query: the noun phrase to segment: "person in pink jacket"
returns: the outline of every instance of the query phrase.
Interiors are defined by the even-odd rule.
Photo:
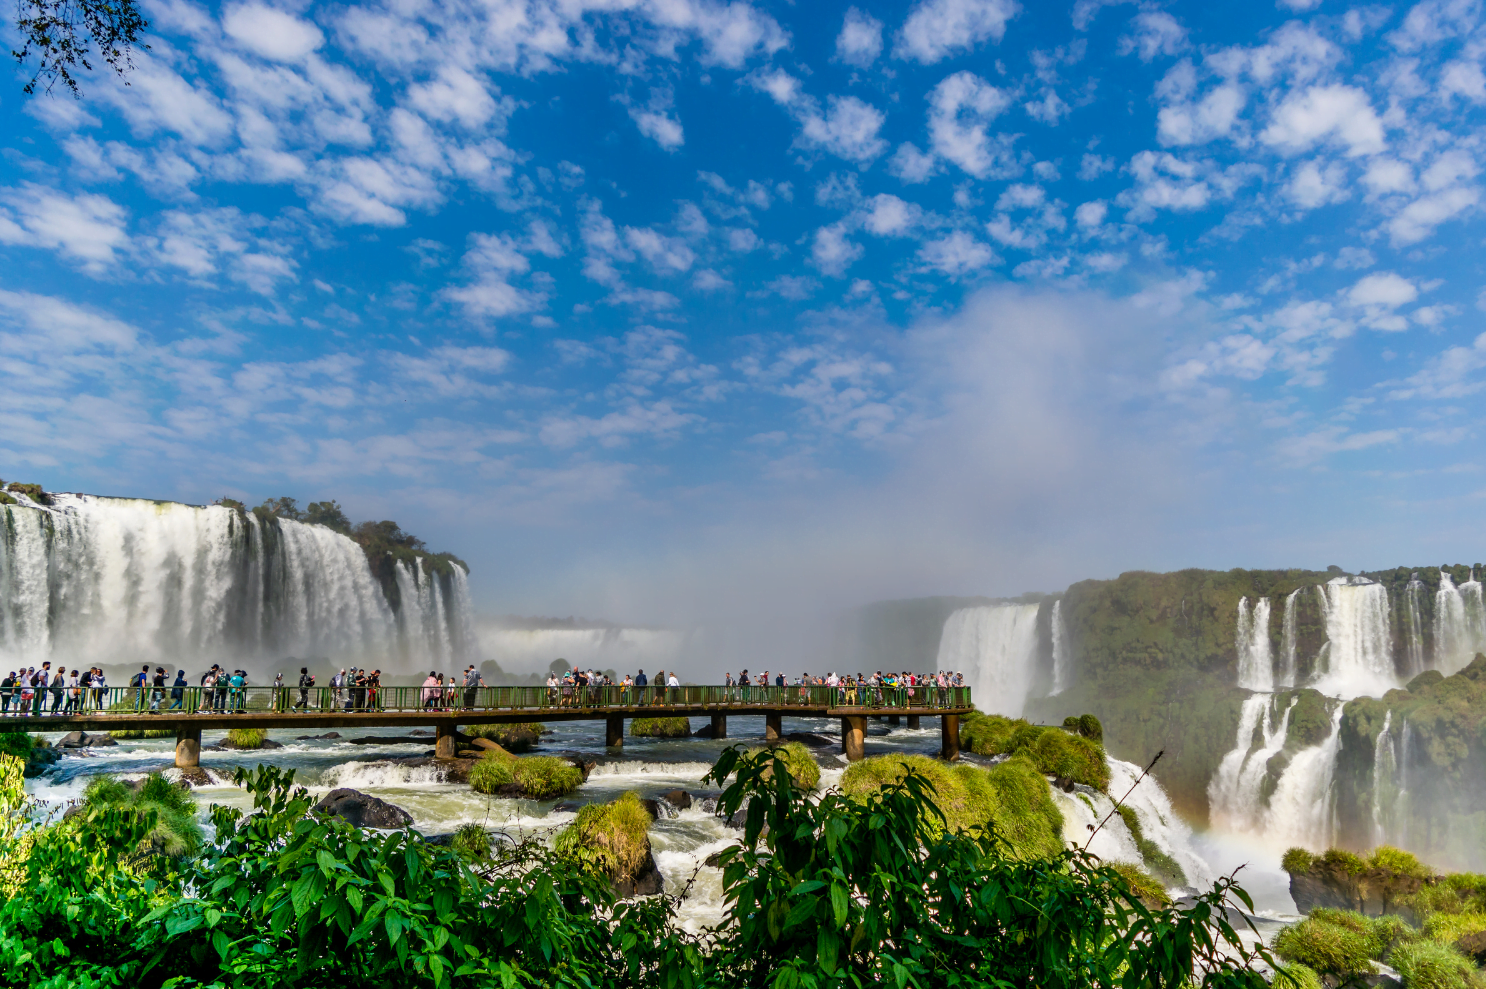
[[[436,672],[431,672],[424,682],[423,687],[423,701],[425,709],[440,703],[442,692]]]

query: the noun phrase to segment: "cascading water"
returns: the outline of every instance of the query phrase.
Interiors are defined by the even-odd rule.
[[[936,665],[938,669],[964,672],[972,688],[976,704],[981,710],[1013,717],[1020,717],[1031,689],[1039,642],[1036,624],[1038,605],[1008,605],[970,606],[953,612],[946,621],[941,636]]]
[[[1238,604],[1236,643],[1238,658],[1238,687],[1261,692],[1273,690],[1273,661],[1269,629],[1271,606],[1268,598],[1258,598],[1251,608],[1245,596]]]
[[[1267,840],[1277,844],[1298,845],[1320,852],[1331,846],[1335,832],[1335,797],[1333,786],[1337,755],[1340,742],[1339,729],[1343,705],[1337,704],[1333,710],[1330,734],[1323,743],[1302,750],[1293,757],[1278,781],[1264,814],[1263,832]]]
[[[1284,748],[1287,739],[1290,715],[1296,701],[1292,698],[1275,725],[1273,698],[1271,694],[1257,694],[1245,700],[1240,717],[1240,726],[1235,746],[1225,757],[1208,788],[1212,818],[1231,830],[1251,832],[1262,824],[1263,809],[1261,792],[1270,759]]]
[[[1297,599],[1302,589],[1298,588],[1286,596],[1282,622],[1281,651],[1281,666],[1278,687],[1293,687],[1296,681],[1297,671],[1297,654],[1298,644],[1297,639],[1296,616]]]
[[[405,616],[394,613],[357,543],[327,528],[283,519],[267,523],[231,508],[58,494],[50,507],[29,504],[0,507],[0,656],[9,661],[35,663],[50,659],[106,664],[144,661],[198,664],[219,661],[254,665],[292,655],[354,658],[359,665],[385,664],[389,670],[404,658],[420,663],[428,654],[452,660],[467,641],[468,603],[463,571],[456,567],[447,602],[437,579],[423,579],[430,607],[436,598],[443,621],[426,623],[399,644],[397,631]]]
[[[1318,659],[1319,680],[1313,685],[1325,695],[1349,699],[1364,695],[1380,696],[1399,684],[1393,659],[1388,597],[1385,586],[1361,577],[1339,577],[1320,588],[1328,640],[1323,662]]]
[[[1397,762],[1391,730],[1391,710],[1385,713],[1384,723],[1375,741],[1372,780],[1371,807],[1373,843],[1379,845],[1388,843],[1396,831],[1393,823],[1399,810],[1399,781],[1397,775]]]
[[[1486,607],[1483,603],[1482,586],[1472,575],[1470,580],[1457,587],[1448,573],[1441,570],[1439,589],[1436,594],[1434,638],[1435,647],[1434,668],[1447,676],[1452,675],[1465,667],[1477,652],[1486,651]]]
[[[1406,586],[1404,596],[1404,614],[1403,643],[1404,649],[1402,674],[1409,679],[1425,670],[1425,662],[1422,611],[1422,597],[1425,586],[1415,573]]]
[[[1065,631],[1061,615],[1061,599],[1054,601],[1050,619],[1053,659],[1053,678],[1052,695],[1060,694],[1070,687],[1072,678]]]

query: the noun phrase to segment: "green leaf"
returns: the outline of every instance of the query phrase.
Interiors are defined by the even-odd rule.
[[[845,886],[833,884],[830,891],[830,895],[835,926],[840,929],[845,923],[848,915],[849,901],[849,893]]]

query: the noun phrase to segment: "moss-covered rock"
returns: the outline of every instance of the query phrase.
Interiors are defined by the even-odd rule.
[[[1172,901],[1161,882],[1139,867],[1128,863],[1111,863],[1111,867],[1119,874],[1129,888],[1132,895],[1148,908],[1155,909],[1163,908],[1171,905]]]
[[[976,713],[963,719],[961,725],[961,747],[981,756],[1023,755],[1045,774],[1064,778],[1104,791],[1109,785],[1109,771],[1103,748],[1099,743],[1083,735],[1086,726],[1091,731],[1097,731],[1098,721],[1090,716],[1090,724],[1076,717],[1074,730],[1036,725],[1024,720]]]
[[[1128,805],[1120,804],[1117,810],[1135,842],[1150,873],[1168,886],[1187,886],[1187,878],[1184,870],[1178,862],[1164,851],[1156,843],[1145,836],[1142,823],[1137,811]]]
[[[248,727],[228,729],[227,740],[233,748],[246,750],[263,748],[268,735],[265,729]]]
[[[558,855],[572,859],[600,872],[612,881],[621,896],[641,895],[660,891],[659,875],[654,862],[648,832],[652,819],[635,793],[629,791],[611,803],[586,805],[580,809],[574,822],[557,835],[553,849]]]
[[[1023,858],[1047,858],[1061,853],[1063,820],[1044,776],[1024,757],[1011,758],[989,769],[968,765],[951,765],[922,755],[872,757],[852,764],[842,776],[840,788],[847,796],[860,796],[900,780],[909,768],[927,778],[935,788],[935,801],[944,815],[946,826],[953,830],[989,825],[1004,839],[1013,855]]]
[[[545,726],[539,723],[519,723],[517,724],[487,724],[462,726],[461,730],[472,738],[486,738],[495,742],[508,752],[519,753],[529,751],[537,745],[542,734],[546,731]]]
[[[471,787],[478,792],[509,797],[524,797],[538,800],[555,798],[573,792],[584,782],[583,770],[567,760],[552,756],[515,757],[502,750],[490,750],[469,770],[468,780]]]
[[[168,738],[174,737],[175,733],[173,729],[115,729],[108,732],[109,736],[118,740],[134,740]]]
[[[658,718],[637,718],[630,721],[628,731],[632,737],[682,738],[691,736],[691,728],[689,719],[685,717],[660,717]]]

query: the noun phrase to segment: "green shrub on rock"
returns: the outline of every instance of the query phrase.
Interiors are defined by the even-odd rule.
[[[632,880],[651,855],[648,834],[651,818],[635,793],[627,792],[611,803],[586,805],[580,809],[574,822],[558,834],[553,848],[558,854],[589,865],[616,881]]]
[[[1139,867],[1128,863],[1111,863],[1111,867],[1123,878],[1134,896],[1150,909],[1157,909],[1170,906],[1171,900],[1164,886],[1155,878]]]
[[[450,844],[455,853],[463,860],[470,863],[482,863],[492,859],[489,836],[482,824],[468,823],[457,829]]]
[[[193,852],[202,844],[202,830],[196,819],[196,806],[188,790],[172,783],[160,773],[152,773],[137,785],[131,786],[108,774],[96,776],[86,785],[81,802],[84,809],[122,808],[156,815],[156,824],[136,849],[139,854],[159,853],[174,858]]]
[[[1277,989],[1325,989],[1325,985],[1318,974],[1312,968],[1300,963],[1291,963],[1278,970],[1276,978],[1273,984]]]
[[[520,723],[518,724],[489,724],[462,726],[461,730],[470,737],[482,737],[494,741],[509,752],[529,752],[538,742],[545,729],[541,723]]]
[[[1431,941],[1423,940],[1399,947],[1390,960],[1402,977],[1405,989],[1472,989],[1482,984],[1474,964],[1454,948]]]
[[[540,800],[565,795],[577,789],[583,783],[583,771],[567,760],[553,756],[535,756],[518,758],[500,750],[489,750],[470,770],[468,778],[471,787],[478,792],[495,794],[510,786],[520,787],[520,794],[512,794]]]
[[[266,729],[248,727],[228,729],[227,739],[236,749],[257,749],[262,747],[267,736]]]
[[[1359,930],[1353,925],[1329,921],[1312,916],[1291,927],[1285,928],[1275,937],[1273,949],[1283,960],[1302,963],[1323,976],[1335,976],[1343,981],[1371,974],[1376,970],[1372,962],[1374,942],[1370,931]]]
[[[128,740],[173,738],[176,732],[172,729],[115,729],[108,732],[109,736],[117,740]]]
[[[966,718],[961,724],[961,747],[981,756],[1023,754],[1044,774],[1063,777],[1103,791],[1109,784],[1109,771],[1102,745],[1071,730],[1034,725],[1024,720],[977,713]],[[1098,730],[1098,720],[1090,716],[1090,730]],[[1078,724],[1078,731],[1084,731],[1084,719],[1070,719]]]
[[[1445,944],[1453,944],[1466,935],[1486,931],[1486,913],[1470,912],[1472,913],[1437,913],[1426,918],[1422,928],[1425,938]]]
[[[691,729],[689,719],[685,717],[671,717],[669,718],[638,718],[631,721],[629,727],[629,735],[637,737],[677,738],[691,736]]]

